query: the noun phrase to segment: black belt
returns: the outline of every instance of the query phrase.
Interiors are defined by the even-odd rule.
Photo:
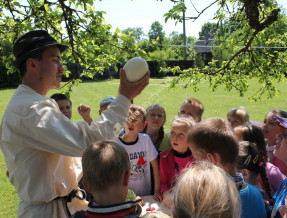
[[[68,195],[64,196],[59,196],[52,200],[66,199],[65,204],[65,208],[67,213],[70,218],[71,214],[68,208],[67,203],[72,201],[73,198],[77,198],[81,200],[87,199],[86,198],[86,192],[84,190],[80,189],[73,189]]]

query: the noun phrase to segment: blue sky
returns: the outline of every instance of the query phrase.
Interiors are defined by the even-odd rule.
[[[106,12],[105,18],[106,22],[112,25],[114,29],[117,27],[120,29],[124,29],[130,27],[143,27],[143,31],[147,34],[150,29],[151,25],[154,21],[159,21],[163,26],[163,28],[167,36],[173,31],[183,32],[183,25],[179,22],[176,26],[173,21],[168,20],[165,24],[163,15],[172,7],[174,3],[169,0],[164,0],[160,1],[154,0],[101,0],[103,1],[96,0],[95,3],[96,10],[102,11]],[[208,9],[194,22],[190,20],[186,22],[186,35],[191,36],[198,37],[198,33],[201,29],[202,25],[207,22],[216,22],[212,19],[217,7],[216,5],[215,5]],[[209,3],[214,1],[208,0],[184,0],[188,8],[186,16],[192,17],[197,16],[197,12],[193,9],[191,1],[199,12],[206,7]],[[285,13],[286,15],[287,0],[277,0],[277,3],[285,8]]]

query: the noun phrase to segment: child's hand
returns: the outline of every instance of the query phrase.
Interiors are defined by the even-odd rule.
[[[136,200],[137,200],[141,199],[141,203],[140,201],[139,205],[143,206],[145,203],[143,199],[144,198],[139,197],[141,196],[136,196]]]
[[[167,191],[163,192],[163,202],[166,207],[170,209],[171,207],[172,209],[173,203],[173,196],[170,191]]]
[[[90,114],[91,108],[90,107],[86,105],[80,104],[77,109],[78,109],[78,111],[79,113],[88,124],[91,125],[92,121],[93,121],[91,117],[90,118]]]
[[[161,202],[163,198],[163,197],[158,191],[157,193],[155,192],[153,196],[154,200]]]
[[[90,115],[91,108],[89,106],[82,104],[80,104],[77,109],[78,109],[79,114],[84,118],[85,117]]]
[[[164,199],[163,202],[166,207],[170,209],[171,207],[172,209],[173,204],[173,200],[171,199]]]

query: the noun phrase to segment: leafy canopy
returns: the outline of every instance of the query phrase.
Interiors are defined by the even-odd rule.
[[[64,62],[78,63],[83,71],[83,75],[77,75],[67,86],[67,92],[71,91],[71,87],[75,84],[79,82],[79,76],[85,76],[92,77],[97,72],[103,72],[103,70],[115,65],[118,63],[134,56],[146,56],[145,52],[140,49],[135,42],[135,37],[129,37],[126,33],[121,33],[118,29],[114,32],[111,31],[112,26],[104,22],[103,11],[98,11],[93,0],[2,0],[0,3],[0,49],[2,49],[3,45],[9,43],[12,45],[19,36],[26,32],[37,29],[42,29],[46,30],[55,38],[62,43],[69,45],[69,50],[63,53],[63,58]],[[1,62],[5,64],[9,72],[16,71],[12,64],[14,59],[13,53],[9,53],[8,55],[1,57]]]
[[[174,79],[171,84],[172,88],[181,81],[185,81],[185,87],[191,86],[195,92],[198,90],[198,84],[203,81],[208,81],[210,85],[211,90],[216,90],[219,85],[223,85],[227,91],[235,89],[242,97],[248,88],[248,81],[255,78],[257,79],[261,86],[259,89],[255,90],[251,96],[247,96],[252,100],[259,100],[265,93],[269,99],[276,95],[279,91],[276,87],[276,83],[284,80],[287,68],[286,45],[287,41],[286,36],[286,18],[281,14],[275,0],[266,0],[262,1],[254,0],[216,0],[206,8],[199,12],[199,16],[209,7],[213,4],[217,3],[218,9],[215,16],[218,22],[227,20],[230,24],[226,26],[226,34],[216,34],[214,45],[218,47],[215,53],[213,61],[203,67],[198,67],[182,71],[178,68],[168,69],[162,69],[162,71],[172,71],[175,73],[182,73],[179,78]],[[182,2],[165,14],[166,19],[176,19],[180,22],[180,17],[181,9],[186,9]]]

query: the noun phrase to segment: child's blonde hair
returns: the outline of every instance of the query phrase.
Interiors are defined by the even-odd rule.
[[[155,211],[148,213],[141,217],[144,218],[170,218],[170,216],[166,214],[159,211]]]
[[[240,199],[239,194],[234,182],[227,174],[224,170],[209,162],[205,161],[202,161],[195,164],[184,172],[180,179],[176,189],[174,200],[174,215],[179,218],[199,218],[206,217],[204,218],[215,217],[240,217]]]
[[[117,184],[121,179],[125,172],[129,171],[131,167],[127,151],[123,147],[117,143],[112,141],[99,141],[92,145],[88,147],[83,154],[82,161],[83,173],[83,177],[84,181],[88,188],[91,193],[95,193],[97,191],[102,191],[106,190],[109,186]]]
[[[201,151],[204,156],[208,153],[218,153],[221,158],[221,164],[227,164],[225,163],[231,164],[235,166],[239,150],[238,146],[238,142],[235,134],[231,126],[228,121],[221,118],[210,118],[197,124],[189,130],[187,141],[189,145],[192,143]]]
[[[237,108],[233,108],[228,111],[227,115],[227,119],[231,117],[232,117],[241,121],[243,126],[244,125],[249,124],[250,120],[249,122],[249,115],[245,108],[243,107],[239,107]]]
[[[130,116],[136,116],[140,115],[141,119],[142,117],[142,122],[145,122],[146,120],[146,118],[147,114],[145,109],[141,106],[137,104],[132,104],[129,109],[130,113],[131,113]]]
[[[184,123],[190,127],[190,128],[194,126],[197,122],[191,117],[176,117],[176,118],[172,120],[171,126],[171,128],[173,124],[176,123],[182,123],[182,124]]]
[[[196,107],[197,111],[197,116],[201,118],[203,114],[204,110],[204,106],[198,99],[194,98],[189,98],[185,100],[184,99],[184,103],[183,101],[181,108],[184,104],[189,104],[195,107]]]

